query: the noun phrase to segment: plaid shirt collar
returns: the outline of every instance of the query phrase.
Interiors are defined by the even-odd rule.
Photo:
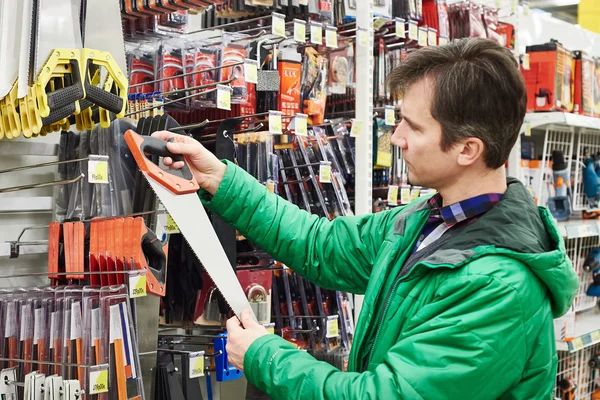
[[[442,208],[443,201],[441,195],[438,193],[429,200],[429,204],[432,210],[429,218],[441,218],[447,226],[452,226],[463,221],[477,217],[485,213],[491,209],[503,198],[502,194],[495,193],[479,195]]]

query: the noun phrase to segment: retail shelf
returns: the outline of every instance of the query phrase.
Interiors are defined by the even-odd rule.
[[[590,117],[576,114],[559,112],[541,112],[537,113],[528,113],[525,118],[525,122],[522,128],[522,132],[526,132],[526,128],[528,124],[531,129],[540,128],[550,124],[591,129],[600,131],[600,118]]]
[[[0,214],[5,213],[21,213],[44,212],[51,212],[53,208],[53,198],[50,196],[39,196],[37,197],[9,197],[0,199]]]
[[[600,235],[600,220],[591,219],[593,220],[577,220],[559,221],[558,223],[559,231],[564,238],[569,239],[598,236]]]
[[[585,312],[577,313],[575,324],[575,338],[568,342],[556,342],[557,351],[564,351],[575,352],[600,342],[600,311],[596,308]]]

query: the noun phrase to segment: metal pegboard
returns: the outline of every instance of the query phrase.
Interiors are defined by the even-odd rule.
[[[590,251],[594,248],[600,247],[600,236],[591,236],[581,238],[567,239],[565,243],[567,254],[571,261],[580,281],[580,285],[573,304],[575,311],[581,311],[593,308],[596,304],[596,297],[587,296],[586,292],[592,281],[592,274],[584,271],[583,266]]]
[[[553,151],[562,151],[569,171],[572,171],[572,157],[575,137],[574,128],[554,126],[552,125],[547,127],[545,134],[541,164],[542,166],[549,165]],[[549,194],[554,193],[552,186],[551,177],[544,173],[545,168],[541,167],[538,172],[542,174],[537,192],[539,195],[539,204],[546,205]]]
[[[572,207],[574,211],[578,211],[585,210],[589,211],[598,210],[598,206],[592,207],[585,195],[582,179],[583,167],[586,154],[592,154],[600,153],[600,134],[596,131],[588,131],[582,128],[577,135],[577,148],[575,161],[573,165],[574,184],[573,203]]]
[[[563,391],[560,387],[562,383],[566,387],[568,382],[572,389],[573,398],[576,400],[590,400],[592,395],[600,389],[600,371],[591,367],[589,362],[594,356],[600,352],[600,344],[596,344],[573,353],[562,351],[558,351],[558,364],[555,394],[555,398],[566,398]]]

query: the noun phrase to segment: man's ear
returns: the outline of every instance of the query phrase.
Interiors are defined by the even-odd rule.
[[[483,157],[485,149],[484,143],[480,139],[471,137],[466,139],[458,145],[459,152],[457,161],[459,165],[464,166],[468,166],[474,164],[475,162]]]

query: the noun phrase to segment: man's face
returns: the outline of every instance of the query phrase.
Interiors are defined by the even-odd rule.
[[[392,144],[401,148],[403,158],[408,168],[408,179],[412,185],[439,189],[450,183],[459,171],[455,152],[452,148],[447,152],[441,151],[442,125],[431,116],[432,89],[427,78],[410,85],[404,96],[401,108],[402,121],[396,129],[391,139]]]

